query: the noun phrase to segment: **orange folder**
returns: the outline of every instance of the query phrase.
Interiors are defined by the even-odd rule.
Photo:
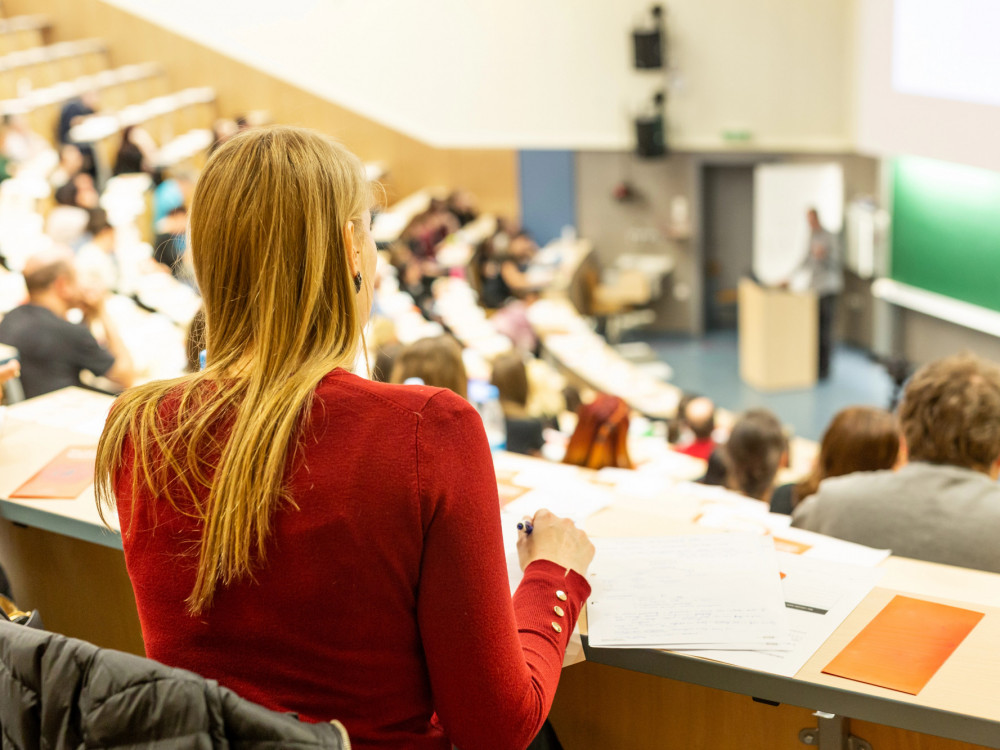
[[[903,596],[895,596],[883,610],[823,669],[824,673],[916,695],[920,691],[983,617],[983,613]]]
[[[96,448],[92,446],[66,448],[36,474],[12,493],[11,498],[38,499],[74,499],[93,482],[95,467]]]

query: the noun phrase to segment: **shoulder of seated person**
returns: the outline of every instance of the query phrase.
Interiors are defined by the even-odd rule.
[[[881,492],[897,484],[905,483],[905,478],[901,478],[899,472],[891,470],[878,470],[880,471],[857,472],[841,476],[826,478],[821,482],[817,491],[812,497],[821,498],[835,497],[839,499],[862,496],[867,496],[875,492]]]
[[[450,413],[460,412],[475,409],[467,401],[448,389],[430,386],[393,384],[372,381],[343,370],[336,370],[324,379],[319,391],[321,395],[327,388],[335,390],[340,388],[347,389],[390,407],[395,407],[408,412],[424,413],[441,410]]]

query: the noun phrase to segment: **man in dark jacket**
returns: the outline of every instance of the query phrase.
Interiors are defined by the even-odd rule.
[[[0,735],[5,749],[24,750],[42,748],[145,748],[161,742],[177,750],[239,747],[245,750],[284,747],[349,750],[350,744],[345,730],[337,721],[329,724],[304,724],[291,715],[277,713],[238,697],[235,693],[197,675],[133,655],[103,649],[75,639],[0,621],[0,716]]]

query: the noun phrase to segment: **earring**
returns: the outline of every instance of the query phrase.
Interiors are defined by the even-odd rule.
[[[362,285],[362,276],[360,272],[359,272],[354,275],[353,280],[356,291],[356,293],[360,293]]]

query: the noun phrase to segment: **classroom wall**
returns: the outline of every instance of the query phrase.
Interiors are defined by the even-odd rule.
[[[630,29],[648,15],[649,0],[580,3],[573,0],[484,2],[371,0],[285,0],[279,5],[267,0],[106,0],[112,4],[415,139],[440,147],[574,149],[596,150],[632,147],[631,118],[656,90],[669,82],[668,139],[675,149],[709,150],[726,146],[724,130],[748,131],[752,139],[732,146],[737,150],[817,151],[842,149],[852,138],[851,54],[854,0],[712,0],[674,0],[666,5],[671,73],[633,71]]]
[[[856,31],[857,49],[854,78],[857,82],[857,144],[860,151],[878,155],[914,155],[962,163],[1000,171],[1000,151],[997,147],[997,134],[1000,130],[1000,107],[937,97],[902,93],[894,88],[892,75],[894,42],[893,28],[894,0],[857,0]],[[969,1],[953,3],[938,2],[935,7],[949,18],[961,13]],[[995,48],[995,27],[987,24],[979,28],[985,35],[981,42],[984,48]],[[936,53],[935,38],[925,38],[922,43],[928,56]],[[969,32],[976,32],[977,17],[966,18]]]
[[[7,14],[46,13],[54,19],[52,42],[98,36],[109,41],[113,66],[153,60],[165,64],[172,87],[213,85],[217,89],[220,114],[229,116],[255,109],[268,109],[276,122],[307,126],[335,136],[367,161],[384,161],[391,171],[387,184],[389,201],[430,185],[468,188],[478,197],[482,209],[508,215],[517,215],[517,152],[507,149],[439,148],[373,120],[258,66],[230,57],[217,46],[205,44],[100,0],[5,0],[4,9]],[[252,19],[254,3],[244,3],[237,8],[230,2],[187,3],[179,0],[174,5],[179,17],[198,29],[217,29],[226,24],[240,29],[243,7]],[[366,70],[358,70],[350,83],[361,92],[371,85]],[[274,17],[277,6],[267,3],[273,25],[280,31],[282,20]],[[150,10],[167,5],[149,2]],[[371,36],[365,36],[365,44],[372,45]],[[289,60],[300,61],[298,56],[290,54]],[[330,69],[323,69],[323,75],[330,76]],[[293,10],[297,0],[289,0]]]
[[[749,165],[779,161],[789,163],[837,162],[844,170],[845,199],[876,195],[879,187],[879,165],[877,160],[851,154],[737,154],[722,152],[672,155],[665,159],[644,160],[622,152],[586,151],[576,154],[578,232],[592,241],[599,258],[604,265],[613,265],[617,255],[624,253],[672,254],[676,264],[675,270],[665,283],[663,296],[653,305],[658,317],[652,327],[653,331],[700,335],[703,331],[703,254],[701,230],[701,170],[708,165]],[[855,342],[868,336],[870,300],[866,285],[846,294],[842,312],[844,329]],[[688,202],[691,219],[691,237],[671,239],[670,203],[679,196]],[[634,188],[636,198],[619,202],[612,195],[613,187],[624,179]]]

